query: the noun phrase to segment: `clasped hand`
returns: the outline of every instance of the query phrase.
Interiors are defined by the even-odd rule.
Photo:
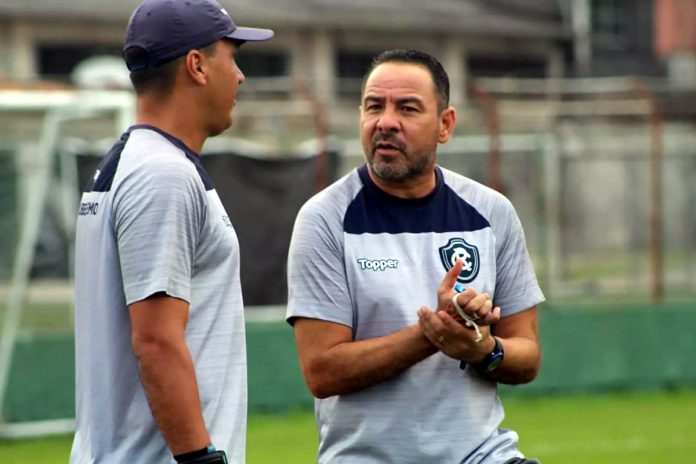
[[[452,299],[456,293],[454,287],[462,267],[462,261],[458,260],[452,268],[448,271],[437,290],[438,308],[434,311],[425,306],[418,309],[419,323],[425,337],[436,347],[447,356],[462,361],[475,363],[481,361],[492,349],[494,342],[490,334],[490,325],[495,324],[500,318],[500,308],[494,307],[490,295],[486,293],[479,293],[474,289],[470,287],[457,295],[457,302],[462,310],[477,322],[482,338],[478,341],[477,332],[471,327],[467,327],[467,321],[463,319],[454,306]]]

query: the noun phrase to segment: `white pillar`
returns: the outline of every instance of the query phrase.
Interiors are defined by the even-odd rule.
[[[564,63],[564,59],[561,51],[556,48],[551,51],[547,56],[547,77],[553,79],[558,79],[563,78],[565,74]]]
[[[320,101],[325,104],[331,104],[336,99],[335,64],[335,47],[330,34],[327,30],[320,29],[313,32],[311,42],[312,68],[312,78],[315,94]]]
[[[465,49],[463,45],[463,41],[455,37],[449,37],[444,44],[443,59],[443,64],[448,74],[450,82],[450,104],[456,108],[461,108],[466,102],[466,88],[467,72],[465,64]]]
[[[676,51],[669,56],[667,62],[668,76],[671,83],[684,86],[691,86],[696,84],[696,53],[686,50],[682,51]]]
[[[589,0],[572,0],[572,23],[574,38],[574,48],[577,67],[577,71],[582,75],[588,75],[591,70],[592,52],[591,27],[591,8]]]
[[[312,73],[312,58],[306,50],[311,50],[312,36],[305,31],[299,31],[292,34],[290,39],[286,41],[291,62],[289,73],[291,78],[300,80],[309,85],[312,85],[313,76]]]
[[[38,74],[36,67],[36,63],[34,51],[34,45],[29,25],[20,21],[10,25],[8,29],[7,40],[5,44],[6,50],[5,56],[7,60],[7,67],[8,73],[11,78],[23,81],[36,79]]]

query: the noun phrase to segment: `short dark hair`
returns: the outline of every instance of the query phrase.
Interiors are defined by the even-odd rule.
[[[362,88],[362,92],[364,93],[366,82],[373,70],[379,65],[390,62],[410,63],[423,66],[430,72],[438,99],[438,107],[441,112],[449,106],[450,90],[449,78],[444,68],[440,62],[432,56],[424,52],[416,50],[392,49],[383,52],[376,56],[373,60],[363,79]]]
[[[130,78],[131,82],[137,95],[148,93],[154,93],[162,97],[167,96],[171,93],[174,87],[176,76],[180,65],[184,59],[184,55],[163,64],[159,66],[146,68],[141,70],[130,72]],[[215,52],[217,41],[199,50],[208,56],[213,56]],[[129,49],[126,53],[138,53],[138,50]]]

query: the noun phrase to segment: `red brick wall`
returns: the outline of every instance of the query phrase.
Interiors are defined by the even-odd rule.
[[[696,0],[655,0],[655,48],[658,55],[662,57],[668,56],[674,52],[679,51],[690,51],[696,54]]]

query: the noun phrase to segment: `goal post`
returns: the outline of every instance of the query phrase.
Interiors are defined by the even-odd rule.
[[[61,143],[81,126],[88,130],[90,121],[96,118],[105,118],[109,121],[106,135],[112,138],[123,130],[132,119],[134,101],[130,92],[78,91],[0,91],[0,133],[4,142],[0,149],[0,179],[5,187],[0,189],[0,227],[4,237],[11,237],[0,254],[3,259],[0,274],[2,305],[0,311],[0,437],[17,437],[69,432],[74,428],[74,417],[43,420],[15,421],[8,416],[8,392],[19,337],[32,339],[32,329],[21,327],[28,294],[36,248],[49,198],[56,200],[61,207],[59,226],[71,234],[74,219],[69,219],[68,210],[74,210],[74,196],[67,193],[77,186],[64,157],[57,163]],[[43,398],[36,398],[38,404]]]

